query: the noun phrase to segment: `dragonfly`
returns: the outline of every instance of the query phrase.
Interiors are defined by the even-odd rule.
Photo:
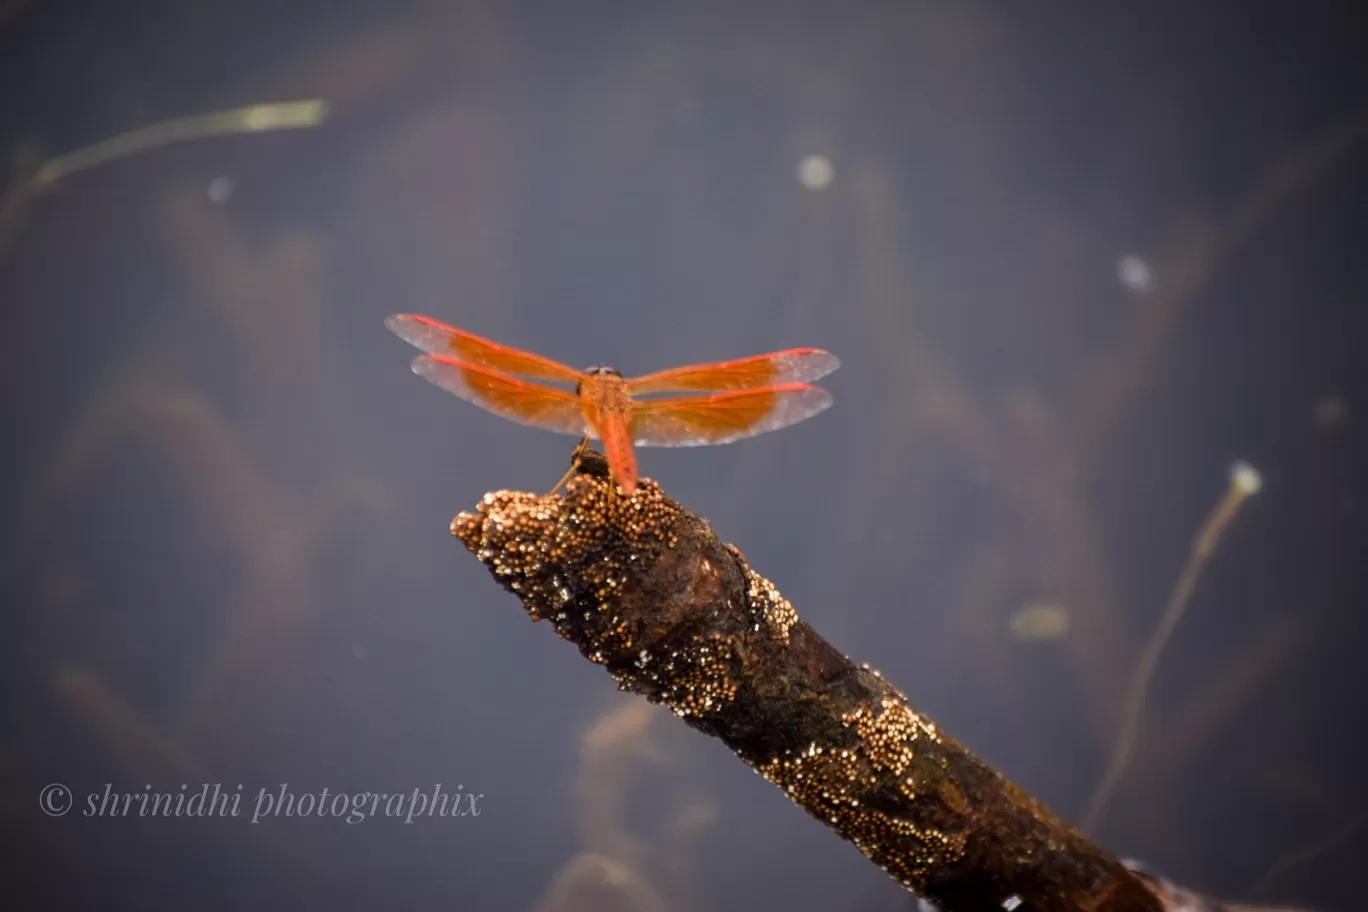
[[[590,440],[601,440],[612,478],[629,498],[637,488],[638,468],[634,447],[677,447],[724,444],[795,424],[829,408],[833,399],[826,390],[809,384],[839,368],[839,358],[818,348],[797,348],[728,361],[678,367],[628,379],[612,367],[596,366],[578,370],[542,356],[491,341],[419,314],[396,314],[384,321],[394,334],[425,353],[412,360],[412,371],[437,386],[502,418],[550,431],[582,437],[569,469],[551,492],[558,490],[575,472]],[[673,391],[691,395],[644,398]]]

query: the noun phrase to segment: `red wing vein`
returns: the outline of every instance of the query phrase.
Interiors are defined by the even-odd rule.
[[[710,396],[659,399],[633,403],[632,434],[635,445],[672,447],[723,444],[788,426],[819,413],[831,405],[832,399],[829,393],[821,388],[804,384],[787,384],[761,389],[722,393]]]
[[[586,434],[587,426],[577,397],[566,391],[524,381],[448,357],[424,355],[413,359],[412,370],[437,386],[506,419],[555,432],[579,436]]]
[[[550,359],[491,341],[424,316],[411,314],[397,314],[386,319],[386,326],[402,339],[429,354],[454,358],[470,365],[510,374],[574,383],[582,377],[581,372]]]
[[[628,380],[628,390],[634,395],[673,391],[742,390],[815,381],[837,369],[841,365],[837,357],[821,349],[799,348],[730,361],[673,368]]]

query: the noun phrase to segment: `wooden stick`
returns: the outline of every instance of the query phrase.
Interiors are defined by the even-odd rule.
[[[604,666],[622,688],[667,706],[694,728],[724,741],[736,755],[911,890],[950,910],[1092,910],[1098,912],[1159,912],[1165,905],[1140,878],[943,732],[878,672],[850,661],[805,624],[773,585],[750,568],[740,550],[721,542],[705,520],[676,505],[653,481],[643,480],[635,497],[609,499],[606,464],[590,450],[563,497],[504,491],[485,495],[476,512],[456,516],[451,531],[517,596],[533,620],[547,620],[589,660]]]

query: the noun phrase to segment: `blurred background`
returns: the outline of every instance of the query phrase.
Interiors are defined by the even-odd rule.
[[[834,3],[134,2],[113,5],[0,1],[0,151],[8,168],[0,220],[0,407],[5,435],[0,483],[0,809],[4,906],[163,909],[910,910],[908,894],[716,744],[634,698],[526,614],[448,534],[448,520],[493,488],[548,489],[575,442],[497,419],[422,382],[382,318],[414,311],[574,365],[611,364],[629,374],[801,345],[837,352],[833,409],[799,426],[727,447],[640,451],[642,472],[715,525],[839,649],[880,669],[943,727],[1069,820],[1083,823],[1122,724],[1126,682],[1237,459],[1260,471],[1264,488],[1237,508],[1156,668],[1131,762],[1089,830],[1109,849],[1217,896],[1357,909],[1368,834],[1365,546],[1368,77],[1353,3],[1011,5],[939,0]],[[43,162],[172,118],[301,98],[326,101],[328,117],[311,127],[157,143],[54,178]],[[477,817],[248,819],[256,794],[432,791],[479,793]],[[197,791],[205,783],[242,791],[242,818],[84,816],[89,793]],[[38,796],[52,782],[66,785],[77,806],[54,818]]]

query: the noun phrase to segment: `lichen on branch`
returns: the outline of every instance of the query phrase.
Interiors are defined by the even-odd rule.
[[[532,620],[547,620],[589,660],[605,667],[621,688],[663,704],[697,730],[721,739],[740,758],[904,885],[949,910],[1160,910],[1161,904],[1136,876],[939,729],[873,668],[853,663],[804,623],[774,585],[751,568],[740,550],[721,541],[706,520],[683,509],[647,478],[632,498],[611,494],[600,459],[590,458],[562,496],[503,491],[486,495],[476,511],[455,517],[451,531],[520,599]]]

